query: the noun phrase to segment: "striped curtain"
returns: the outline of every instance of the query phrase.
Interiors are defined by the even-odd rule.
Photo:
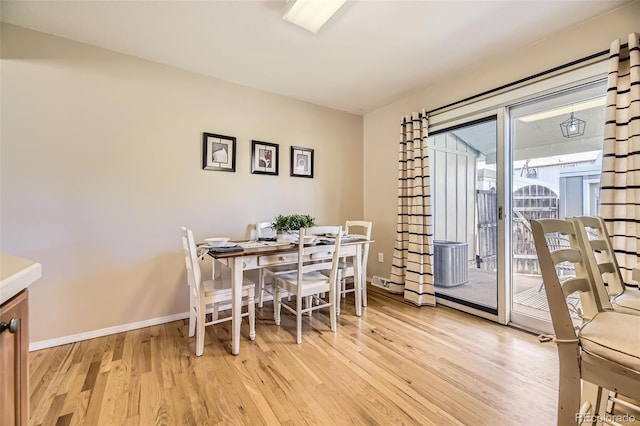
[[[424,111],[403,118],[401,125],[399,152],[397,230],[390,281],[389,291],[396,293],[404,293],[405,299],[419,306],[426,305],[435,306],[435,298],[432,269],[432,229],[429,163],[427,146],[428,128],[428,117]]]
[[[633,33],[628,36],[628,47],[622,47],[618,39],[611,44],[610,52],[605,129],[605,138],[603,152],[601,199],[601,214],[607,225],[622,274],[623,279],[628,286],[638,286],[631,279],[631,269],[640,263],[640,84],[640,59],[639,34]]]

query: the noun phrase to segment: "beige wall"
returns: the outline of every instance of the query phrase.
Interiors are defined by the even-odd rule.
[[[640,1],[637,0],[623,7],[514,52],[504,52],[503,56],[487,59],[479,63],[471,64],[459,73],[444,76],[432,82],[425,88],[392,104],[366,115],[364,119],[364,138],[365,152],[364,175],[364,217],[374,222],[375,243],[371,247],[367,274],[389,277],[396,226],[396,201],[399,125],[401,117],[414,111],[433,109],[502,85],[607,49],[612,41],[618,37],[626,41],[628,33],[640,31]],[[455,43],[464,42],[464,36],[451,41],[451,52],[455,55]],[[384,263],[377,262],[378,251],[384,254]]]
[[[322,224],[333,224],[363,217],[362,175],[362,117],[266,93],[9,25],[2,25],[1,126],[1,250],[42,263],[43,278],[31,286],[31,343],[187,312],[188,300],[179,231],[181,225],[192,227],[197,239],[221,235],[237,238],[248,236],[247,224],[273,219],[279,213],[309,213]],[[237,136],[237,173],[202,171],[202,131]],[[277,177],[250,174],[251,139],[280,144],[280,173]],[[293,145],[315,148],[315,179],[289,177],[289,147]]]

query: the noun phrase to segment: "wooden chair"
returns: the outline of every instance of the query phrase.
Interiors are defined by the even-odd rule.
[[[604,307],[613,309],[614,311],[637,315],[640,315],[640,291],[634,291],[628,290],[622,278],[605,222],[601,217],[577,217],[572,219],[578,227],[578,235],[583,248],[589,251],[589,255],[594,263],[594,272],[596,279],[598,294]]]
[[[265,293],[273,295],[273,284],[275,280],[274,276],[282,272],[286,272],[292,270],[293,266],[288,266],[285,265],[281,266],[258,269],[258,307],[262,308],[264,304],[264,299]],[[276,239],[276,234],[272,227],[272,222],[259,222],[255,224],[256,235],[256,240],[272,239]],[[287,299],[291,299],[290,294]]]
[[[255,226],[255,232],[256,240],[272,239],[276,239],[276,233],[272,226],[272,222],[258,222]]]
[[[346,221],[345,228],[345,233],[350,236],[362,238],[367,240],[371,240],[372,228],[372,222],[366,221]],[[346,297],[346,293],[355,292],[355,286],[349,289],[346,286],[346,278],[354,276],[354,266],[352,262],[340,262],[338,277],[340,284],[339,296]],[[367,244],[363,247],[362,254],[362,302],[363,306],[367,306],[366,272],[369,249],[369,244]]]
[[[263,306],[264,296],[265,292],[271,294],[272,292],[272,285],[265,282],[265,272],[263,268],[258,271],[258,305],[261,309]],[[258,222],[255,226],[255,239],[259,241],[265,238],[270,238],[274,236],[273,230],[271,222]]]
[[[232,297],[231,280],[223,272],[220,277],[215,277],[211,280],[202,280],[198,257],[192,231],[181,226],[183,247],[187,272],[188,284],[190,288],[190,301],[189,338],[196,334],[196,356],[202,356],[204,345],[204,332],[205,326],[216,324],[231,320],[231,316],[218,319],[218,312],[221,305],[231,303]],[[241,314],[243,317],[248,316],[249,322],[249,336],[251,340],[255,340],[255,309],[254,298],[255,287],[254,283],[245,278],[242,289],[242,297],[247,299],[248,311]],[[212,306],[212,321],[206,321],[206,306]]]
[[[276,275],[275,280],[274,315],[276,326],[281,324],[281,307],[296,315],[297,324],[296,343],[302,344],[302,315],[319,309],[330,308],[330,327],[332,331],[336,332],[336,290],[337,272],[339,260],[340,238],[335,238],[335,245],[309,245],[299,244],[297,270]],[[285,290],[295,296],[295,306],[282,302],[282,294]],[[299,229],[299,241],[304,241],[305,229]],[[305,308],[303,302],[308,298],[312,298],[316,303],[307,302]],[[320,271],[331,270],[327,277]],[[326,299],[321,299],[321,294],[328,294]],[[328,253],[332,256],[328,259],[324,255]],[[338,233],[342,232],[342,228],[338,226]],[[318,254],[322,255],[314,257]]]
[[[289,265],[283,265],[272,267],[263,268],[260,270],[259,281],[259,285],[261,289],[259,297],[259,307],[263,306],[262,298],[264,292],[271,294],[273,294],[273,283],[277,275],[294,271],[297,271],[297,264],[293,264]],[[337,234],[340,228],[339,226],[314,226],[306,229],[306,235],[318,235]],[[318,257],[322,259],[326,259],[328,251],[323,252],[314,253],[313,257]],[[287,294],[284,292],[281,296],[287,295],[288,301],[291,301],[291,294]],[[312,303],[312,297],[306,299],[308,304]],[[308,311],[308,315],[312,315],[312,311]],[[257,229],[260,224],[256,224]],[[264,222],[270,225],[272,223]]]
[[[343,259],[339,262],[338,277],[338,281],[336,313],[340,315],[340,304],[341,298],[345,298],[347,293],[351,292],[355,292],[355,286],[348,289],[346,278],[353,277],[354,273],[354,264]],[[361,238],[370,239],[372,230],[372,222],[362,221],[347,221],[343,232],[348,235]],[[363,248],[362,261],[362,302],[363,306],[367,306],[366,274],[366,270],[369,248],[368,244]],[[328,234],[333,235],[337,234],[337,226],[316,226],[308,229],[310,233],[316,235]]]
[[[326,225],[322,225],[320,226],[314,226],[307,228],[307,232],[306,235],[337,235],[341,228],[340,226]]]
[[[604,310],[599,298],[595,293],[593,275],[580,249],[576,226],[571,221],[550,219],[531,220],[536,248],[551,314],[555,336],[541,336],[541,341],[553,341],[557,344],[559,359],[559,387],[557,424],[561,426],[579,424],[590,415],[599,414],[603,388],[636,400],[640,400],[640,325],[640,316]],[[566,298],[575,291],[580,293],[581,309],[573,309],[581,314],[582,324],[574,324]],[[567,235],[570,247],[550,251],[546,237],[558,234]],[[575,277],[560,280],[555,267],[568,262],[575,266]],[[595,385],[598,392],[591,401],[585,401],[581,380]]]

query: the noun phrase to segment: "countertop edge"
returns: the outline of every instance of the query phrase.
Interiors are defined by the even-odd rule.
[[[0,253],[0,264],[2,268],[2,278],[0,281],[0,306],[12,298],[41,277],[41,264],[29,260],[4,253]]]

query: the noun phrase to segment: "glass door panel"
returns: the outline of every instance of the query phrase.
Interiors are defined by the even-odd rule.
[[[575,216],[597,214],[604,127],[604,110],[606,91],[605,82],[598,82],[539,98],[510,108],[511,162],[511,183],[510,188],[512,212],[511,233],[511,321],[526,328],[545,332],[550,330],[550,315],[533,241],[530,220],[542,218],[565,218]]]
[[[497,316],[498,296],[497,200],[496,183],[497,117],[490,117],[432,133],[429,137],[432,212],[433,216],[434,278],[436,295],[440,301],[448,301]]]

